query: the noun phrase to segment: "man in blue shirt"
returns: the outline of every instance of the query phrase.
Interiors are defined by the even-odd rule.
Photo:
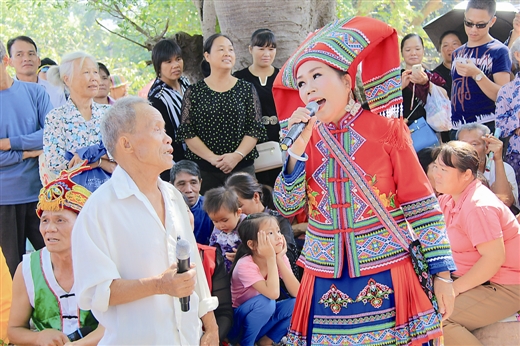
[[[35,212],[39,193],[42,187],[39,176],[38,167],[38,156],[42,153],[43,141],[43,129],[45,117],[52,108],[48,95],[43,87],[35,83],[27,83],[14,80],[10,77],[7,71],[8,58],[4,44],[0,41],[0,174],[0,244],[12,276],[25,251],[27,237],[36,249],[42,248],[45,244],[39,231],[39,220]]]
[[[453,52],[451,73],[452,77],[452,92],[451,96],[452,106],[453,140],[457,130],[464,124],[477,122],[488,126],[493,134],[495,127],[495,103],[499,89],[510,80],[511,61],[509,57],[507,47],[489,34],[489,30],[496,20],[495,14],[496,4],[494,0],[470,0],[466,8],[464,21],[465,31],[468,36],[468,42],[457,49]]]
[[[63,89],[48,82],[48,81],[38,77],[38,69],[41,62],[38,53],[36,44],[29,36],[19,36],[9,40],[7,44],[7,50],[9,57],[10,55],[9,63],[15,70],[16,74],[15,79],[20,81],[36,83],[43,86],[49,95],[52,106],[55,108],[59,107],[66,103],[65,93]]]
[[[188,205],[194,217],[194,233],[197,243],[205,245],[209,245],[209,240],[214,226],[212,221],[204,210],[203,207],[204,197],[199,194],[202,180],[200,170],[198,166],[195,162],[187,160],[181,160],[173,165],[170,172],[170,182],[184,195]]]

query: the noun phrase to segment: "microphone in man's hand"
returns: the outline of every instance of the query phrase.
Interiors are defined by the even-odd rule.
[[[282,141],[280,145],[281,149],[284,151],[288,150],[293,144],[303,131],[307,124],[302,122],[293,125],[287,134]],[[313,101],[308,103],[306,107],[310,112],[309,116],[314,116],[320,106],[315,102]]]
[[[83,338],[93,331],[94,329],[90,326],[86,326],[80,328],[67,336],[68,338],[71,342],[79,340]]]
[[[177,272],[182,273],[187,272],[190,268],[190,244],[187,240],[183,239],[178,239],[176,247],[176,253],[178,262],[177,265]],[[189,305],[190,299],[189,295],[188,297],[183,297],[179,298],[181,305],[181,311],[185,312],[189,311],[190,307]]]

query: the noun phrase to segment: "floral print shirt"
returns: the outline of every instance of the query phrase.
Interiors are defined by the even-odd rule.
[[[209,244],[211,246],[219,245],[224,256],[224,261],[228,272],[231,270],[232,262],[224,255],[227,253],[233,253],[237,249],[241,242],[238,232],[238,227],[242,221],[246,216],[245,214],[241,214],[240,219],[238,223],[235,228],[231,232],[227,233],[220,230],[214,227],[213,231],[210,237]]]
[[[501,137],[505,137],[512,136],[509,141],[509,145],[507,149],[507,154],[511,154],[513,152],[520,153],[520,136],[515,134],[516,129],[520,128],[520,72],[512,81],[502,86],[497,95],[496,108],[496,126],[500,128],[502,132]]]
[[[86,147],[97,144],[101,141],[101,137],[100,126],[101,120],[110,106],[92,102],[92,118],[86,121],[70,98],[63,106],[54,109],[48,113],[45,122],[43,140],[43,144],[45,160],[48,169],[52,172],[57,175],[64,169],[67,169],[68,160],[64,158],[67,151],[74,153],[77,149]]]

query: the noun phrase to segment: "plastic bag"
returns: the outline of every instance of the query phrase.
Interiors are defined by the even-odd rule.
[[[101,168],[97,167],[83,172],[71,178],[74,182],[83,186],[92,192],[93,192],[111,177],[111,174],[107,173]],[[78,149],[76,152],[81,159],[86,161],[81,165],[95,163],[103,156],[107,154],[107,151],[102,142],[91,146]],[[66,152],[65,157],[68,161],[75,155],[70,152]]]
[[[426,104],[424,107],[426,111],[426,119],[431,128],[437,132],[448,131],[452,129],[451,116],[451,101],[442,92],[440,87],[433,84],[431,86],[429,95],[428,95]]]

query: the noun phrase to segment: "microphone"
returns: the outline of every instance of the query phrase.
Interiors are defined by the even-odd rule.
[[[80,328],[74,332],[66,336],[68,337],[68,338],[71,342],[79,340],[86,336],[94,330],[91,326],[86,326]]]
[[[300,136],[305,127],[306,127],[307,123],[302,122],[293,125],[287,134],[281,142],[280,146],[283,151],[287,151],[293,144],[296,139]],[[320,106],[315,102],[313,101],[308,103],[306,107],[310,112],[309,116],[314,116]]]
[[[190,244],[187,240],[183,239],[178,239],[176,247],[176,254],[178,262],[177,265],[177,272],[182,273],[187,272],[190,268]],[[188,296],[179,298],[181,306],[181,311],[185,312],[189,311],[190,307],[189,303],[191,298]]]

